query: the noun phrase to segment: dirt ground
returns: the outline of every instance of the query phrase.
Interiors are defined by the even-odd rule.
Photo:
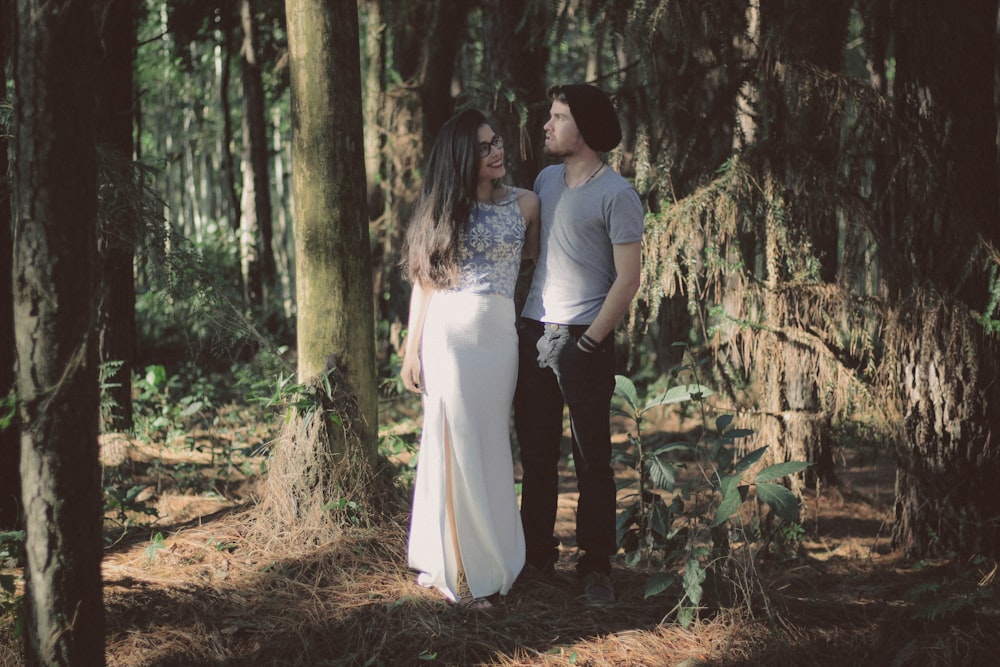
[[[1000,604],[995,563],[906,562],[890,548],[894,469],[886,457],[845,451],[838,460],[838,486],[808,493],[803,511],[803,534],[799,554],[758,561],[756,576],[765,595],[757,604],[704,610],[691,628],[680,628],[671,615],[678,589],[647,599],[643,595],[647,572],[616,563],[617,604],[604,610],[585,607],[574,573],[575,479],[564,458],[558,529],[562,553],[554,580],[521,582],[490,611],[456,610],[417,585],[405,565],[406,507],[379,525],[359,525],[332,539],[269,530],[254,518],[255,479],[234,471],[251,470],[258,464],[248,447],[246,460],[221,462],[203,447],[189,446],[154,451],[134,443],[118,443],[126,449],[117,463],[143,469],[154,457],[184,456],[190,465],[183,470],[232,468],[210,494],[178,490],[161,478],[148,492],[161,517],[150,529],[130,531],[107,550],[104,566],[108,665],[116,667],[186,666],[461,665],[599,665],[692,667],[696,665],[870,665],[905,666],[994,664],[1000,644]],[[0,665],[20,665],[20,652],[9,617],[0,621]]]

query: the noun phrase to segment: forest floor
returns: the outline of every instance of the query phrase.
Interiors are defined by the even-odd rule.
[[[680,628],[671,615],[678,589],[645,599],[646,571],[616,563],[617,604],[600,610],[585,606],[573,570],[575,481],[564,457],[558,526],[562,554],[554,580],[520,582],[489,611],[456,609],[418,585],[406,567],[405,547],[408,518],[405,501],[391,520],[349,528],[333,540],[274,534],[254,519],[254,500],[259,491],[262,433],[241,433],[242,447],[221,447],[220,433],[190,432],[167,444],[153,445],[129,439],[104,442],[106,464],[144,481],[143,500],[159,514],[152,526],[127,531],[107,549],[103,568],[107,633],[107,664],[113,667],[391,665],[595,665],[692,667],[696,665],[867,665],[908,666],[993,664],[1000,646],[1000,600],[995,563],[907,562],[890,549],[894,469],[890,460],[869,453],[845,452],[838,462],[838,485],[807,493],[800,547],[786,558],[767,557],[756,563],[760,594],[753,605],[703,611],[689,628]],[[21,665],[21,648],[9,616],[0,619],[0,665]],[[416,419],[393,426],[396,436],[415,438]],[[627,446],[619,428],[617,446]],[[646,431],[655,438],[656,424]]]

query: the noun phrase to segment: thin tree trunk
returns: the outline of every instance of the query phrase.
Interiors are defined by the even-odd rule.
[[[402,328],[407,315],[409,286],[402,278],[398,265],[404,227],[420,185],[417,181],[425,156],[425,147],[430,145],[441,126],[452,113],[454,105],[452,88],[459,51],[466,33],[466,21],[474,5],[456,0],[438,0],[427,3],[416,3],[403,0],[382,0],[381,14],[392,37],[392,48],[386,51],[386,67],[400,75],[403,85],[389,84],[381,114],[385,134],[392,137],[393,150],[384,156],[383,192],[384,202],[375,247],[376,272],[373,280],[380,318],[390,323],[390,347],[400,350]]]
[[[275,267],[272,245],[273,228],[269,170],[269,147],[267,142],[264,88],[257,53],[256,25],[250,0],[241,0],[240,13],[244,39],[241,54],[243,81],[243,121],[244,169],[241,243],[243,258],[244,279],[249,303],[259,307],[265,307],[274,285]]]
[[[366,186],[370,219],[375,219],[380,215],[384,201],[379,183],[382,170],[382,153],[385,135],[382,113],[385,103],[385,45],[386,27],[381,10],[381,0],[363,0],[366,16],[364,40],[365,52],[364,88],[363,92]]]
[[[102,431],[125,431],[133,428],[131,379],[136,349],[134,255],[137,238],[139,206],[125,197],[115,197],[114,192],[133,192],[132,183],[105,183],[109,193],[104,210],[104,224],[98,241],[103,266],[98,314],[99,358],[102,364],[122,362],[115,373],[104,378],[109,387],[105,390],[114,404],[102,410]],[[105,172],[113,178],[137,179],[132,169],[133,138],[132,115],[133,76],[137,19],[133,0],[110,0],[101,25],[103,60],[99,67],[100,83],[98,122],[98,140],[104,149],[105,160],[111,163]]]
[[[0,531],[15,529],[21,527],[19,462],[20,454],[20,438],[18,422],[14,415],[8,415],[8,409],[13,409],[13,405],[8,405],[5,401],[13,398],[15,386],[15,339],[14,335],[12,277],[13,240],[11,234],[11,184],[8,172],[8,145],[6,133],[0,133],[0,419],[10,416],[11,421],[6,428],[0,428]],[[6,99],[6,76],[9,51],[11,40],[10,28],[13,24],[13,5],[7,0],[0,0],[0,99]]]
[[[17,217],[14,278],[14,296],[22,435],[21,471],[26,529],[25,599],[26,665],[104,665],[104,626],[100,565],[103,552],[101,474],[98,458],[98,373],[95,335],[97,268],[97,172],[95,118],[95,57],[98,47],[94,10],[90,3],[18,0],[16,74]]]
[[[232,114],[230,99],[231,64],[233,47],[232,29],[231,22],[226,17],[230,16],[230,12],[222,11],[223,23],[220,33],[220,38],[223,44],[221,59],[219,95],[223,126],[220,157],[222,162],[223,174],[223,186],[229,206],[227,213],[233,231],[237,231],[239,227],[240,213],[240,200],[236,185],[236,168],[232,152],[233,131]]]
[[[547,4],[526,0],[486,0],[483,4],[483,79],[489,83],[492,97],[480,103],[505,139],[505,153],[509,166],[511,183],[530,188],[542,164],[541,146],[543,135],[542,127],[548,111],[546,92],[546,71],[538,63],[547,62],[549,53],[546,36],[553,17]]]

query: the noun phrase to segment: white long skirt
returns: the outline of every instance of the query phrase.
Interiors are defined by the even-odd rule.
[[[466,591],[476,598],[509,591],[525,562],[525,544],[514,484],[509,421],[517,373],[517,341],[513,300],[499,295],[435,292],[429,302],[422,335],[423,401],[424,420],[417,467],[408,546],[408,565],[419,572],[418,583],[438,589],[446,598],[456,602]]]

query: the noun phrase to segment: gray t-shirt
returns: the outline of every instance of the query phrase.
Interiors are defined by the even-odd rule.
[[[533,185],[541,204],[540,252],[530,291],[522,312],[524,317],[550,323],[569,324],[590,324],[596,317],[616,276],[612,245],[638,242],[642,239],[644,211],[639,195],[629,182],[612,169],[604,169],[590,181],[574,189],[568,189],[565,184],[565,166],[559,164],[547,167],[539,173]]]

